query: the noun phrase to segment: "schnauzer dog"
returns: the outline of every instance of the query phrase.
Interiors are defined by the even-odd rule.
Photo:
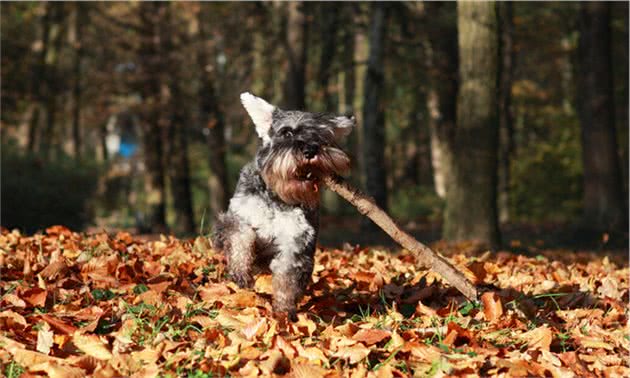
[[[338,146],[337,142],[351,131],[355,123],[354,117],[298,111],[284,111],[249,93],[242,93],[241,101],[252,120],[261,143],[254,159],[242,168],[234,195],[231,199],[227,212],[219,215],[214,227],[212,237],[214,246],[226,256],[228,273],[233,281],[243,288],[253,286],[253,276],[258,273],[272,271],[273,307],[275,312],[287,313],[292,320],[296,320],[296,307],[311,279],[316,243],[319,227],[319,192],[320,180],[324,175],[343,174],[349,169],[350,159]]]

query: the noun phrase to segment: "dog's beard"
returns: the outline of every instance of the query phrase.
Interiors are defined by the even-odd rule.
[[[315,158],[307,160],[300,152],[296,152],[289,148],[284,149],[272,154],[262,168],[262,177],[268,187],[284,202],[291,205],[301,204],[313,208],[318,204],[320,196],[319,191],[319,180],[329,174],[342,174],[348,171],[350,167],[350,161],[347,155],[340,149],[330,146],[324,146]]]

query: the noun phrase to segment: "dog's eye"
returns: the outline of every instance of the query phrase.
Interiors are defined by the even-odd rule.
[[[293,135],[293,130],[289,127],[285,127],[281,129],[280,128],[279,134],[284,137],[292,137]]]

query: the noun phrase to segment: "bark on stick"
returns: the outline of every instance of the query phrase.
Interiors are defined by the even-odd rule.
[[[404,248],[416,254],[420,263],[423,267],[432,269],[439,274],[451,285],[458,289],[464,296],[470,300],[477,300],[477,289],[466,277],[442,256],[425,245],[421,243],[400,228],[391,218],[391,217],[376,205],[374,199],[348,184],[343,178],[336,176],[329,176],[322,179],[328,188],[342,197],[356,207],[361,214],[367,216],[390,236],[394,240]]]

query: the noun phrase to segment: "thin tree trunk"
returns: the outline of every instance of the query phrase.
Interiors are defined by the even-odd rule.
[[[37,137],[39,128],[40,120],[41,109],[40,108],[39,101],[35,99],[35,103],[33,105],[34,108],[29,122],[28,135],[27,146],[27,150],[31,153],[35,152],[37,144]]]
[[[433,179],[435,190],[439,197],[445,198],[450,179],[452,175],[453,159],[452,145],[456,126],[458,82],[458,50],[457,39],[456,2],[446,3],[430,2],[425,4],[428,27],[428,33],[425,40],[426,66],[429,88],[426,99],[429,118],[431,161],[433,169]]]
[[[188,154],[188,131],[187,126],[189,123],[185,114],[186,110],[186,106],[182,103],[183,95],[178,81],[175,77],[171,84],[172,98],[172,113],[169,137],[170,146],[169,161],[170,165],[173,205],[175,213],[175,222],[174,231],[178,233],[191,234],[195,232],[195,225],[192,199],[190,173],[190,166]]]
[[[305,86],[306,68],[309,25],[306,14],[307,4],[300,2],[291,2],[286,4],[287,8],[287,18],[285,47],[286,47],[289,65],[284,87],[284,100],[283,102],[287,109],[297,110],[301,110],[305,109]]]
[[[164,131],[163,124],[164,118],[162,114],[163,108],[161,92],[162,86],[160,80],[161,73],[166,72],[164,65],[161,44],[161,34],[160,30],[167,4],[158,2],[148,2],[140,4],[139,10],[142,27],[146,34],[141,35],[140,53],[142,70],[141,74],[140,91],[143,99],[142,122],[144,138],[144,153],[146,169],[145,189],[147,209],[147,223],[152,232],[163,232],[167,231],[166,216],[165,191],[165,165],[163,160],[164,152],[163,135]]]
[[[379,208],[374,199],[347,184],[341,177],[324,177],[324,181],[328,188],[338,194],[356,207],[359,212],[369,218],[398,243],[406,249],[414,253],[417,257],[420,265],[436,272],[442,276],[444,280],[456,288],[467,298],[472,301],[477,300],[477,291],[475,286],[459,271],[442,256],[425,245],[419,242],[410,235],[404,231],[390,218],[386,212]]]
[[[627,219],[626,205],[624,202],[614,120],[614,101],[613,96],[610,21],[610,4],[605,2],[581,2],[578,74],[578,112],[582,129],[582,140],[584,176],[584,224],[589,228],[596,230],[604,230],[612,228],[624,229]]]
[[[345,3],[341,10],[343,18],[342,22],[343,36],[342,64],[345,69],[343,73],[342,91],[343,97],[339,104],[340,105],[339,112],[342,114],[355,114],[355,105],[356,87],[357,83],[356,78],[355,55],[356,51],[356,29],[354,24],[354,20],[356,9],[353,3]],[[349,135],[347,142],[348,148],[353,158],[351,161],[353,172],[360,172],[358,163],[358,159],[360,155],[359,142],[359,134],[358,129]]]
[[[44,10],[41,27],[42,28],[41,43],[42,46],[37,59],[32,69],[33,74],[30,85],[30,89],[34,104],[34,110],[29,125],[27,147],[28,151],[34,153],[38,143],[39,130],[41,119],[42,107],[43,101],[46,95],[47,74],[46,67],[46,58],[48,53],[50,33],[52,23],[53,11],[53,4],[49,2],[43,5]]]
[[[210,208],[215,214],[227,208],[229,197],[229,191],[226,161],[227,147],[225,139],[225,118],[217,98],[215,85],[216,77],[205,69],[209,62],[208,47],[203,45],[197,56],[200,73],[199,102],[200,122],[207,132],[207,141],[209,153],[209,163],[211,174],[208,179],[208,187],[210,195]],[[199,31],[199,37],[202,42],[208,40],[209,34],[204,20],[203,9],[198,13]]]
[[[457,107],[457,128],[452,150],[458,153],[454,156],[453,174],[446,192],[446,207],[444,223],[444,237],[449,240],[475,240],[496,249],[499,244],[499,235],[497,213],[497,172],[498,126],[496,97],[498,56],[497,20],[494,2],[457,2],[460,75],[460,83]]]
[[[64,22],[64,3],[52,3],[52,22],[50,30],[51,45],[47,49],[45,58],[44,83],[45,92],[44,99],[44,108],[46,115],[46,120],[44,132],[41,143],[43,155],[48,158],[52,158],[53,147],[60,149],[59,143],[55,143],[55,128],[59,98],[58,93],[59,77],[57,64],[63,40]]]
[[[329,84],[331,73],[331,65],[334,58],[337,46],[337,32],[340,16],[337,11],[336,4],[330,4],[335,6],[330,8],[327,3],[322,3],[320,11],[320,22],[322,23],[321,34],[322,42],[317,80],[319,84],[319,89],[322,91],[324,111],[331,112],[335,110],[331,93],[330,91]]]
[[[387,183],[384,157],[385,145],[385,132],[384,113],[382,101],[382,92],[384,88],[384,77],[383,64],[385,37],[387,25],[387,3],[373,3],[369,35],[369,57],[365,77],[363,113],[363,127],[364,145],[363,153],[365,165],[364,170],[367,192],[375,198],[377,204],[387,210]]]
[[[84,48],[83,43],[83,38],[84,26],[87,22],[86,18],[88,14],[86,6],[81,2],[75,2],[75,39],[74,80],[73,95],[74,99],[73,108],[73,116],[72,131],[74,154],[76,159],[81,159],[82,153],[81,120],[81,99],[82,95],[81,76],[81,68],[83,57]]]
[[[500,63],[498,67],[499,73],[499,90],[498,94],[499,114],[499,149],[498,202],[499,218],[500,222],[507,222],[509,219],[509,206],[510,172],[511,159],[514,152],[514,142],[513,137],[514,133],[511,90],[514,73],[514,41],[513,4],[508,1],[504,2],[497,2],[497,12],[499,19],[498,23],[499,29],[499,47]]]

